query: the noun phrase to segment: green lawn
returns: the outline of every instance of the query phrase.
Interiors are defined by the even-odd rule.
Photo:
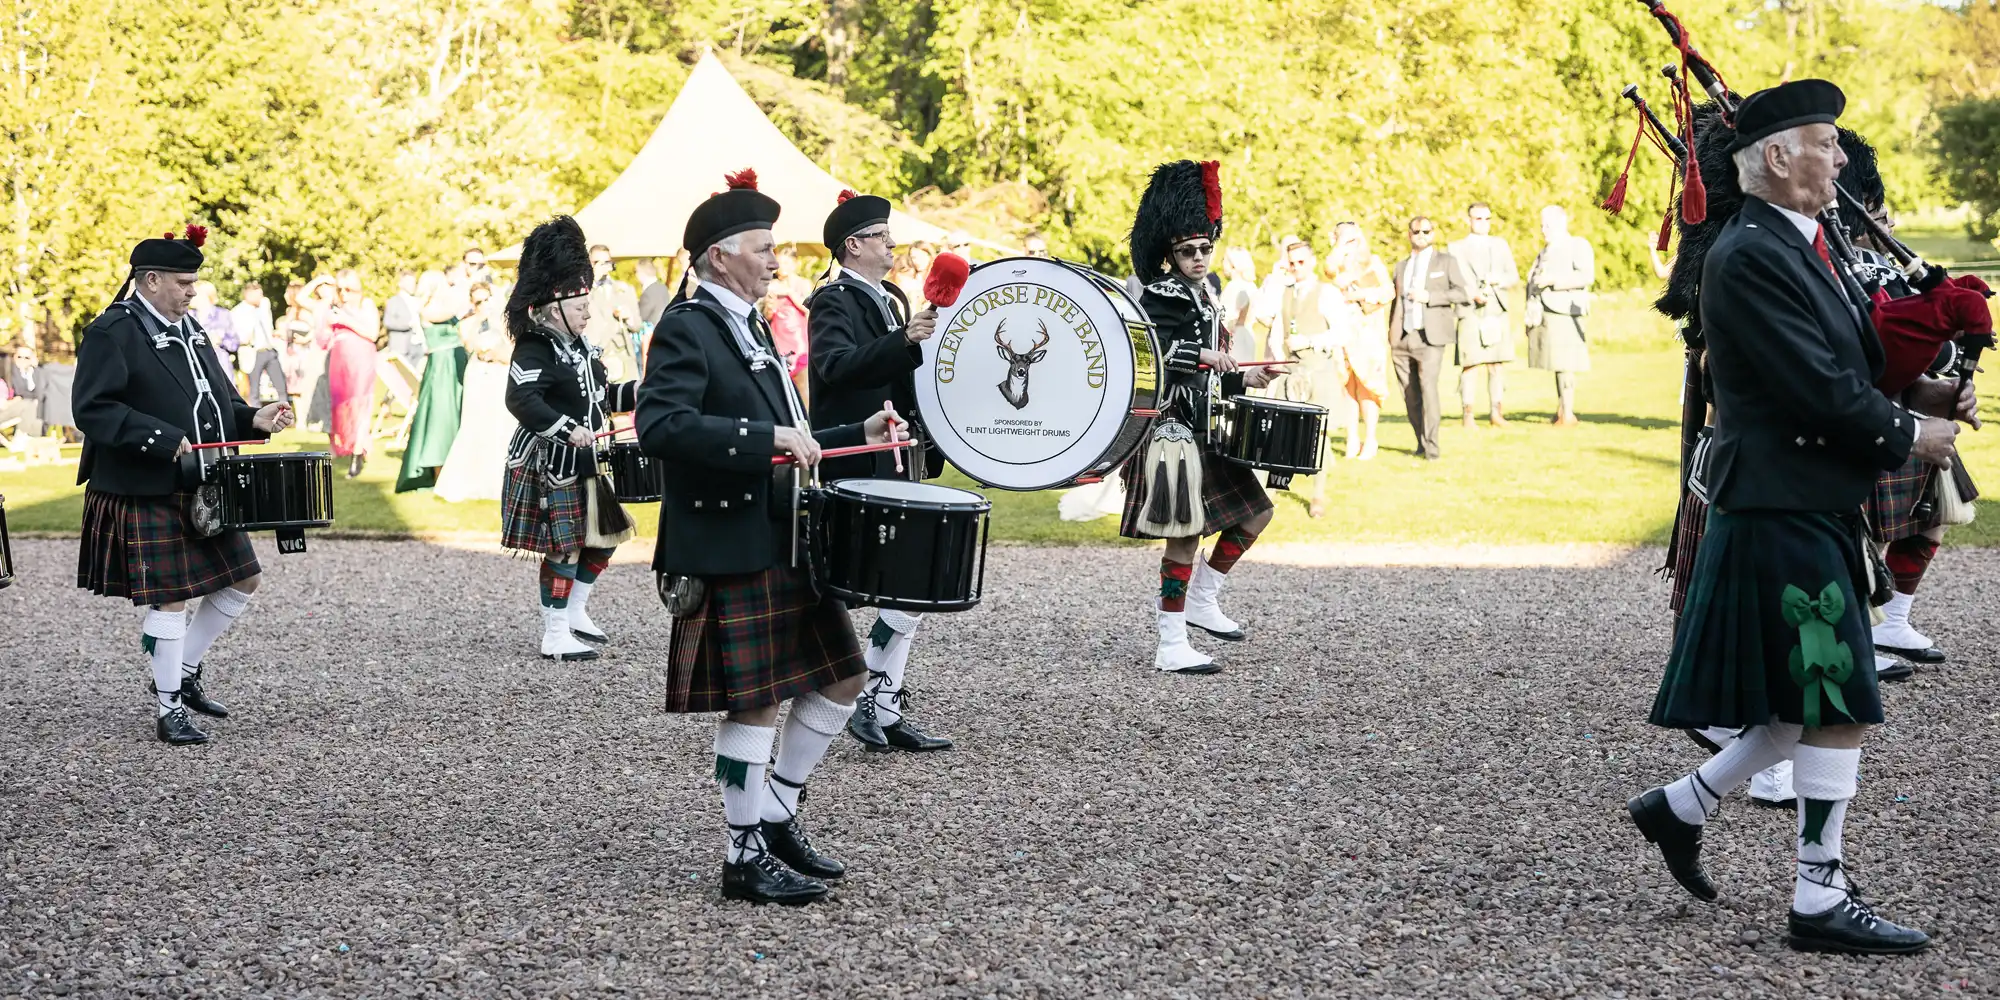
[[[1317,521],[1305,516],[1306,479],[1296,481],[1297,492],[1277,494],[1279,515],[1266,539],[1289,542],[1500,544],[1590,542],[1636,544],[1665,542],[1676,497],[1678,396],[1682,357],[1665,324],[1644,309],[1642,295],[1605,296],[1599,308],[1594,370],[1580,377],[1578,429],[1558,430],[1548,425],[1554,404],[1553,377],[1518,364],[1511,368],[1507,393],[1513,426],[1463,431],[1456,419],[1455,377],[1448,376],[1442,462],[1425,464],[1410,455],[1415,439],[1397,404],[1383,417],[1381,455],[1370,462],[1335,460],[1326,473],[1331,512]],[[427,493],[395,495],[393,485],[399,454],[380,455],[356,481],[335,480],[336,532],[434,537],[460,535],[497,537],[497,502],[446,503]],[[13,531],[75,534],[82,501],[72,464],[0,473]],[[1018,494],[995,490],[993,537],[1001,540],[1053,543],[1117,543],[1115,517],[1079,524],[1057,518],[1057,493]],[[2000,442],[1993,433],[1966,433],[1963,451],[1974,472],[2000,496]],[[1950,536],[1959,544],[2000,545],[2000,506],[1982,501],[1980,521]],[[301,450],[325,447],[324,437],[292,431],[279,444]],[[652,508],[632,508],[643,535],[652,533],[657,518]],[[971,486],[953,472],[946,482]]]

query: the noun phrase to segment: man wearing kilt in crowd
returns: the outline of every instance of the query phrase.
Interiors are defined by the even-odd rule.
[[[694,295],[668,309],[653,331],[636,418],[642,450],[664,460],[664,495],[654,567],[674,624],[665,708],[674,713],[726,713],[715,738],[716,767],[729,835],[722,880],[723,897],[798,905],[824,896],[845,867],[814,849],[797,817],[806,781],[853,712],[867,674],[847,611],[840,601],[820,594],[804,560],[795,560],[792,468],[771,461],[782,454],[807,467],[817,463],[821,448],[902,438],[900,422],[886,408],[857,423],[813,431],[755,304],[778,272],[773,232],[780,205],[755,189],[755,174],[747,170],[727,178],[728,188],[699,205],[689,218],[683,240],[699,283]],[[779,706],[791,701],[775,763],[771,759]]]
[[[934,306],[911,317],[907,297],[897,285],[884,280],[892,266],[896,243],[889,228],[891,205],[888,199],[845,191],[825,220],[822,236],[843,273],[807,299],[812,422],[828,427],[864,420],[888,402],[910,422],[913,434],[919,429],[913,373],[922,361],[921,343],[934,333],[937,316]],[[890,609],[878,609],[864,653],[869,682],[847,729],[868,751],[924,752],[951,748],[952,740],[927,734],[908,718],[904,682],[912,643],[923,616]],[[916,476],[898,471],[900,460],[883,453],[829,459],[820,467],[823,481],[855,477],[934,479],[943,469],[926,444],[908,451],[908,467]]]
[[[1221,668],[1189,643],[1187,627],[1191,624],[1226,642],[1247,638],[1241,626],[1221,611],[1218,598],[1226,576],[1270,521],[1275,506],[1251,469],[1220,458],[1205,442],[1213,389],[1221,399],[1268,385],[1283,372],[1277,366],[1240,371],[1230,352],[1229,336],[1206,279],[1223,223],[1217,161],[1180,160],[1157,167],[1141,199],[1130,238],[1134,269],[1143,286],[1140,304],[1154,324],[1162,353],[1161,417],[1151,442],[1123,466],[1127,497],[1119,534],[1128,538],[1165,538],[1157,606],[1156,668],[1165,672],[1209,674]],[[1213,552],[1203,559],[1201,537],[1218,534]]]
[[[574,219],[562,215],[537,227],[523,244],[517,281],[506,305],[507,332],[515,341],[505,395],[506,406],[519,424],[509,446],[501,508],[503,548],[541,555],[542,657],[570,661],[594,660],[601,654],[578,638],[604,643],[609,638],[587,615],[588,598],[618,544],[631,537],[634,528],[597,467],[597,432],[609,425],[609,412],[628,412],[635,408],[637,381],[610,384],[600,349],[581,337],[590,317],[593,269],[585,236]]]
[[[189,225],[184,238],[145,239],[131,253],[130,295],[115,302],[87,327],[78,345],[73,401],[76,424],[85,437],[77,481],[86,486],[77,586],[146,607],[141,644],[150,655],[157,738],[172,745],[201,744],[209,737],[191,722],[187,709],[224,719],[230,711],[203,690],[202,663],[213,642],[240,616],[261,581],[261,568],[246,534],[229,530],[203,536],[193,523],[190,506],[207,458],[192,445],[264,438],[293,424],[291,407],[279,401],[257,409],[244,402],[201,326],[188,314],[200,268],[205,229]],[[187,601],[204,598],[190,621]]]
[[[1872,661],[1868,603],[1873,586],[1861,509],[1879,475],[1915,455],[1948,463],[1955,424],[1902,409],[1873,388],[1885,360],[1861,289],[1834,269],[1815,215],[1834,198],[1833,182],[1845,160],[1834,124],[1845,102],[1837,86],[1807,79],[1753,94],[1738,108],[1732,158],[1746,201],[1705,257],[1699,299],[1716,415],[1707,480],[1712,507],[1692,571],[1683,616],[1649,721],[1672,728],[1743,727],[1743,733],[1697,771],[1631,799],[1627,812],[1682,886],[1703,900],[1718,895],[1699,864],[1702,826],[1726,795],[1758,771],[1789,757],[1797,799],[1797,859],[1788,938],[1794,949],[1906,954],[1929,946],[1927,935],[1876,916],[1846,881],[1841,835],[1867,727],[1884,721]],[[1912,400],[1920,411],[1969,414],[1974,404],[1947,383],[1934,383]]]

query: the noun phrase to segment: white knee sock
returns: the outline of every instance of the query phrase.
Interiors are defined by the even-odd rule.
[[[187,629],[182,665],[186,668],[185,673],[192,675],[199,667],[205,655],[215,640],[230,627],[247,605],[251,596],[230,586],[203,598]]]
[[[1915,595],[1895,592],[1883,607],[1885,624],[1908,626],[1909,622],[1909,614]]]
[[[1766,725],[1753,726],[1695,771],[1665,786],[1669,805],[1683,822],[1699,825],[1719,806],[1721,799],[1748,781],[1751,776],[1782,760],[1791,758],[1803,727],[1775,721]]]
[[[776,732],[775,728],[724,721],[718,727],[715,742],[717,779],[721,783],[725,818],[731,832],[725,860],[735,863],[763,853],[763,841],[757,830],[766,785],[764,776]]]
[[[761,819],[772,822],[784,822],[796,815],[804,785],[834,739],[844,728],[855,708],[855,704],[834,702],[816,690],[794,698],[785,723],[768,795],[763,799]]]
[[[1860,749],[1833,749],[1800,744],[1794,757],[1793,784],[1797,797],[1798,815],[1797,865],[1793,910],[1804,915],[1820,914],[1840,903],[1847,895],[1847,883],[1841,868],[1843,823],[1847,805],[1856,792]]]
[[[186,613],[182,611],[168,611],[152,608],[147,611],[143,625],[144,644],[150,653],[152,675],[158,705],[157,713],[163,716],[178,706],[183,650],[188,627]]]
[[[871,631],[869,644],[864,653],[864,663],[873,676],[865,696],[874,699],[878,719],[882,725],[892,725],[902,720],[900,693],[902,689],[913,637],[921,622],[921,616],[885,609],[878,612],[878,621]]]

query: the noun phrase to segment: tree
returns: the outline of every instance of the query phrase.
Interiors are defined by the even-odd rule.
[[[1972,205],[1973,217],[1967,222],[1968,234],[1977,239],[1991,239],[2000,233],[2000,153],[2000,98],[1970,98],[1943,108],[1938,112],[1937,149],[1943,178],[1953,197]]]

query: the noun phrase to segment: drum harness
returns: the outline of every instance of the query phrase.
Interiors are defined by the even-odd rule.
[[[218,442],[225,439],[220,425],[222,411],[209,380],[203,373],[194,351],[196,345],[207,346],[206,338],[198,323],[186,316],[170,328],[180,330],[183,336],[175,337],[162,327],[146,305],[134,305],[130,298],[118,303],[139,322],[152,341],[155,350],[165,350],[170,342],[180,345],[195,387],[195,399],[191,409],[193,444],[207,444],[202,433],[204,401],[215,416],[215,432]],[[194,459],[193,476],[184,476],[183,485],[188,487],[191,498],[184,511],[189,532],[199,537],[214,537],[222,532],[222,485],[211,477],[211,462],[202,449],[195,449],[189,457]]]

